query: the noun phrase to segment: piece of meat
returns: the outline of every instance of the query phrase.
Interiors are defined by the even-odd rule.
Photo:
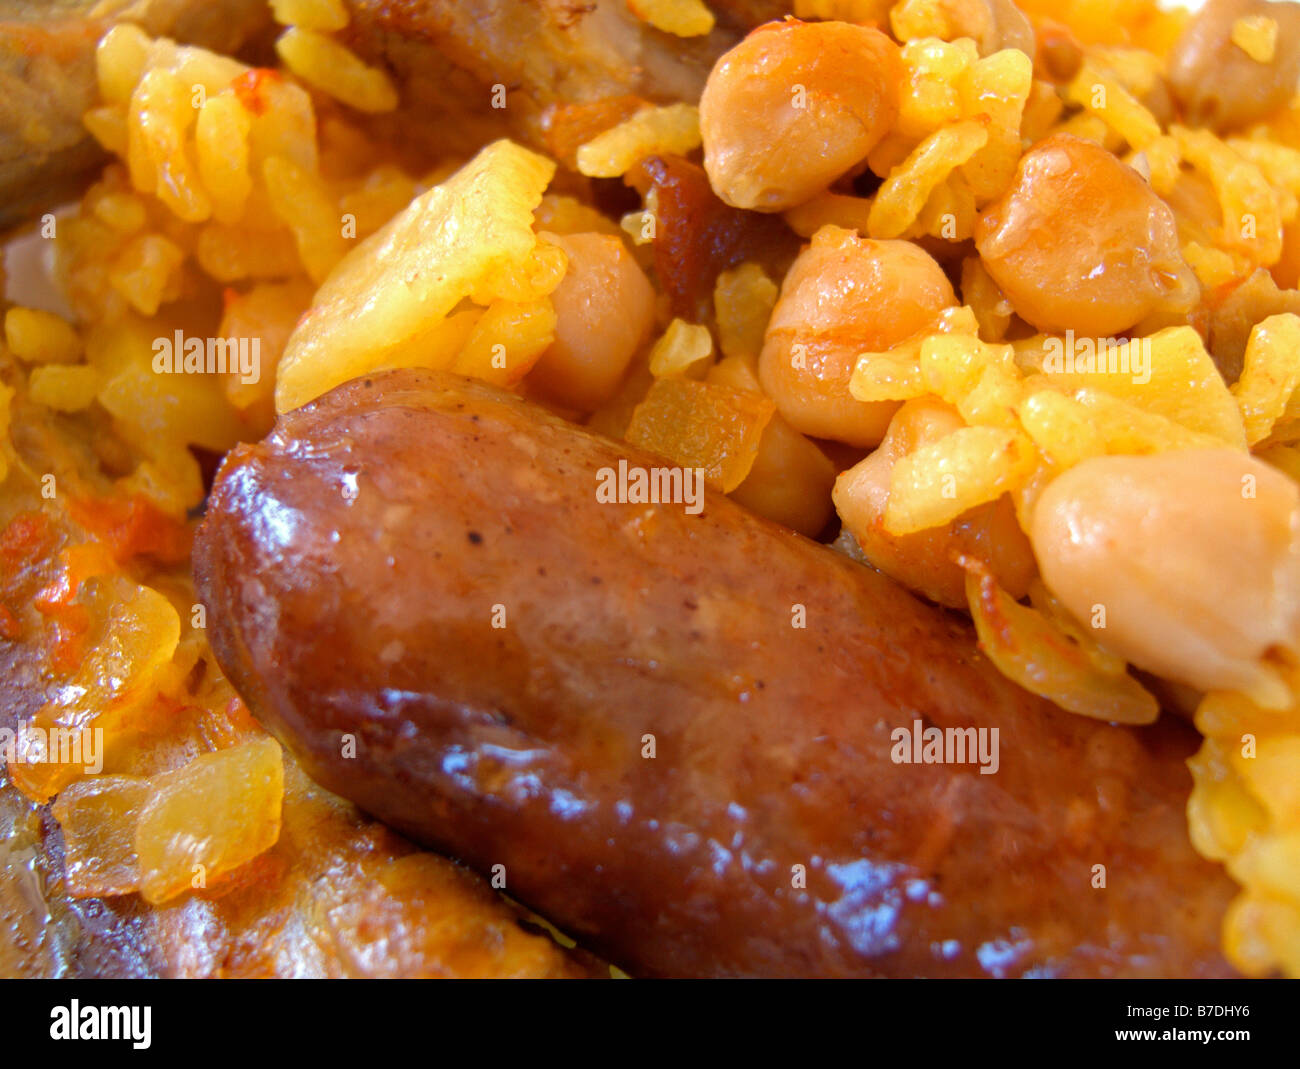
[[[625,96],[651,102],[696,101],[714,60],[746,31],[783,13],[778,0],[728,0],[712,5],[719,21],[705,37],[684,39],[656,30],[636,18],[620,0],[348,0],[351,23],[337,35],[367,61],[391,72],[401,89],[402,105],[397,113],[367,117],[367,127],[375,138],[402,145],[424,163],[451,155],[470,155],[484,143],[509,133],[547,151],[549,127],[558,112]],[[82,126],[81,115],[95,103],[94,46],[102,34],[116,21],[135,21],[151,34],[267,62],[274,29],[265,0],[65,0],[54,5],[28,0],[0,0],[0,230],[76,194],[77,180],[103,157]],[[507,91],[502,103],[494,91],[498,85]]]
[[[116,21],[135,21],[149,33],[233,54],[268,31],[272,23],[265,0],[57,0],[0,0],[0,230],[17,224],[35,212],[75,194],[76,180],[103,158],[82,124],[82,115],[96,103],[95,45]]]
[[[715,283],[720,272],[749,260],[763,265],[773,277],[782,278],[798,251],[801,241],[780,216],[740,210],[727,205],[714,193],[703,167],[679,156],[653,156],[640,161],[624,179],[643,196],[653,190],[657,199],[656,217],[657,229],[653,244],[654,264],[661,286],[669,296],[672,314],[699,323],[711,316]]]
[[[1194,734],[1172,718],[1152,729],[1121,729],[1067,714],[1011,685],[976,650],[968,624],[920,602],[884,577],[710,494],[701,515],[677,505],[601,503],[596,492],[603,471],[650,469],[667,462],[584,431],[491,388],[444,374],[407,369],[352,382],[284,418],[266,442],[234,450],[224,463],[195,545],[195,570],[216,654],[250,705],[318,781],[407,834],[505,878],[507,891],[634,974],[686,976],[1065,975],[1202,975],[1228,972],[1218,950],[1219,923],[1234,886],[1189,847],[1183,815]],[[999,729],[1000,768],[987,776],[974,764],[896,764],[894,731],[925,727]],[[356,741],[356,757],[342,757],[345,734]]]
[[[504,121],[509,132],[538,148],[547,149],[546,131],[557,110],[633,95],[648,102],[697,101],[713,62],[748,30],[780,14],[782,5],[768,0],[740,0],[712,5],[719,21],[710,35],[684,39],[656,30],[635,17],[622,0],[346,0],[352,21],[341,36],[360,56],[391,71],[402,90],[403,114],[418,120],[404,125],[408,137],[446,138],[447,124],[430,120],[445,115],[472,127]],[[495,86],[505,87],[505,101],[494,103]]]
[[[71,897],[65,884],[62,834],[48,806],[37,806],[9,782],[0,748],[0,978],[75,976],[371,976],[544,977],[608,975],[607,969],[588,955],[565,951],[531,927],[481,879],[450,861],[423,851],[312,782],[286,753],[281,833],[274,847],[219,882],[154,908],[135,895],[81,899]],[[103,441],[103,431],[65,423],[27,400],[20,380],[0,354],[0,379],[12,388],[10,438],[22,463],[11,460],[0,501],[0,728],[11,731],[32,717],[65,681],[50,666],[52,625],[34,606],[35,594],[58,577],[60,549],[93,541],[96,535],[74,517],[90,515],[75,503],[105,489],[92,452],[81,448],[74,432]],[[211,747],[195,709],[171,710],[127,757],[114,753],[104,771],[145,774],[178,766]],[[194,593],[186,590],[188,565],[156,571],[144,555],[129,561],[131,573],[194,602]],[[39,472],[55,475],[59,494],[43,496]]]

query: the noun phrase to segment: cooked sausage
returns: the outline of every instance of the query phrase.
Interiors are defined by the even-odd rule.
[[[976,651],[968,625],[917,600],[886,578],[709,493],[702,513],[680,504],[604,503],[596,497],[602,469],[654,469],[666,461],[588,433],[496,390],[440,373],[408,369],[352,382],[284,418],[266,442],[234,450],[222,466],[195,549],[195,570],[217,656],[250,705],[320,782],[414,838],[465,860],[572,935],[635,974],[688,976],[1067,975],[1203,975],[1228,971],[1217,950],[1219,921],[1233,891],[1228,879],[1191,851],[1183,819],[1191,732],[1172,720],[1139,732],[1070,716],[1012,686]],[[905,751],[894,729],[998,728],[999,765],[894,763]]]
[[[66,867],[65,837],[51,808],[21,795],[7,771],[0,772],[0,978],[239,977],[523,977],[608,976],[608,969],[581,952],[563,950],[533,926],[520,926],[521,913],[492,891],[488,883],[442,857],[415,850],[411,843],[320,788],[286,755],[281,831],[274,847],[213,885],[154,907],[135,894],[75,898]],[[17,388],[11,400],[9,433],[23,460],[9,469],[0,506],[0,602],[11,616],[0,646],[0,730],[12,732],[31,720],[69,678],[51,669],[51,646],[59,634],[40,607],[39,592],[65,580],[62,551],[102,543],[122,530],[121,512],[104,511],[106,528],[83,526],[97,514],[86,497],[98,483],[87,477],[85,455],[33,400],[7,354],[0,362]],[[135,727],[144,734],[114,745],[106,773],[147,774],[179,767],[214,746],[214,727],[200,706],[169,701],[166,725],[143,715]],[[131,571],[186,599],[183,578],[132,556]],[[42,495],[42,473],[56,473],[59,495]],[[112,823],[99,828],[100,842],[112,839]]]

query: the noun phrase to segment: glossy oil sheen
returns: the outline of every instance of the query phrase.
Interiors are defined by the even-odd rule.
[[[1070,716],[1012,686],[977,653],[968,627],[869,570],[711,495],[701,516],[674,505],[599,504],[594,491],[600,467],[664,461],[594,436],[492,389],[437,373],[407,370],[352,383],[284,419],[268,441],[233,452],[221,471],[194,554],[215,651],[252,707],[319,781],[416,839],[505,879],[505,890],[635,975],[711,976],[1042,975],[1204,975],[1228,971],[1218,952],[1219,923],[1233,886],[1187,843],[1183,811],[1194,735],[1179,722],[1137,732]],[[890,733],[914,724],[999,728],[1000,770],[983,776],[976,765],[894,764]],[[356,757],[344,757],[344,735],[356,738]],[[505,627],[493,627],[494,606],[505,607]],[[800,604],[807,626],[791,626]]]

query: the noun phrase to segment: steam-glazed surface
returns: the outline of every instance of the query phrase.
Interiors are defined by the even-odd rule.
[[[976,652],[969,629],[867,569],[762,520],[711,492],[699,516],[676,504],[600,504],[595,493],[601,468],[664,466],[660,459],[588,434],[492,389],[447,375],[407,370],[353,382],[283,419],[265,443],[235,449],[222,468],[194,554],[216,654],[250,704],[320,782],[421,841],[505,877],[507,892],[637,975],[872,975],[949,974],[1196,975],[1226,972],[1216,942],[1232,884],[1188,846],[1183,815],[1193,737],[1177,722],[1138,732],[1068,716],[1010,685]],[[895,764],[896,729],[920,727],[998,729],[998,764]]]

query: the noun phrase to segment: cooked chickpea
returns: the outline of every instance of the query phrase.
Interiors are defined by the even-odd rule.
[[[709,75],[699,105],[705,167],[715,193],[731,206],[775,213],[805,202],[862,161],[895,122],[903,70],[896,44],[875,29],[839,22],[806,23],[790,20],[762,25],[719,59]]]
[[[1295,93],[1300,75],[1300,4],[1270,0],[1209,0],[1188,26],[1174,46],[1169,57],[1169,79],[1172,90],[1190,123],[1222,130],[1243,127],[1285,107]],[[1271,19],[1277,26],[1272,58],[1266,61],[1254,58],[1232,39],[1234,25],[1240,18],[1254,16]]]
[[[896,414],[880,447],[836,480],[832,498],[841,519],[873,566],[934,602],[953,608],[966,608],[965,573],[953,557],[966,554],[984,560],[1013,597],[1023,597],[1036,571],[1029,541],[1020,528],[1008,497],[973,509],[943,527],[900,536],[889,535],[883,527],[892,471],[898,459],[965,426],[955,409],[935,399],[919,399],[906,403]]]
[[[764,431],[756,458],[749,474],[730,496],[752,511],[814,539],[825,527],[832,514],[831,491],[835,476],[834,466],[815,444],[792,428],[775,414]]]
[[[987,269],[1020,316],[1044,332],[1071,330],[1087,336],[1109,336],[1128,330],[1152,315],[1186,313],[1200,293],[1193,273],[1182,258],[1174,214],[1137,172],[1099,145],[1064,133],[1042,140],[1022,157],[1014,182],[1001,199],[989,205],[976,221],[975,243]]]
[[[810,537],[817,537],[832,516],[831,489],[836,473],[835,465],[817,445],[795,430],[778,414],[774,414],[763,433],[753,465],[745,479],[729,496],[756,513]],[[758,391],[760,387],[751,363],[742,356],[732,356],[724,359],[709,370],[707,380],[739,389]]]
[[[1300,652],[1300,488],[1280,471],[1247,454],[1225,449],[1092,458],[1063,473],[1043,490],[1032,519],[1032,542],[1045,584],[1077,619],[1095,626],[1100,643],[1148,672],[1204,690],[1241,690],[1258,693],[1277,684],[1269,657]]]
[[[589,412],[612,398],[634,354],[647,337],[654,322],[655,295],[651,283],[619,237],[595,233],[560,235],[546,234],[547,239],[562,247],[570,259],[566,274],[551,296],[557,318],[555,338],[528,375],[528,385],[539,397],[570,408]]]
[[[883,436],[898,403],[857,401],[849,392],[849,381],[860,354],[886,350],[935,325],[941,311],[957,303],[950,282],[936,260],[908,241],[879,241],[861,238],[851,231],[828,225],[817,232],[788,271],[769,323],[759,364],[760,382],[783,416],[798,432],[860,446],[875,446]]]
[[[1068,82],[1077,75],[1084,57],[1083,46],[1068,28],[1058,23],[1048,22],[1040,30],[1037,36],[1038,53],[1035,57],[1036,66],[1041,68],[1042,76],[1058,83]]]

